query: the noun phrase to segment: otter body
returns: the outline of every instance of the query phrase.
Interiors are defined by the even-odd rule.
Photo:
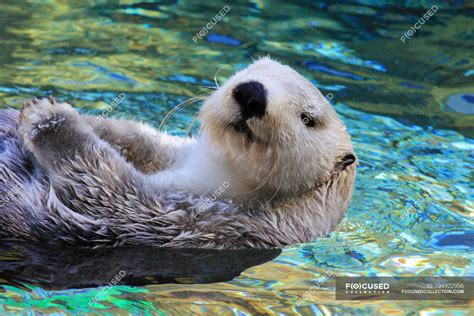
[[[0,238],[58,243],[62,242],[93,246],[131,244],[143,244],[166,247],[242,248],[248,247],[271,248],[306,242],[330,232],[341,219],[349,204],[355,178],[355,157],[346,128],[329,104],[313,85],[290,68],[265,57],[237,74],[207,99],[201,112],[202,130],[197,139],[173,137],[138,122],[81,116],[69,105],[50,98],[38,98],[26,103],[21,113],[13,110],[0,110]]]

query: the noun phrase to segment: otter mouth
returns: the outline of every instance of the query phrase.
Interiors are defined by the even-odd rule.
[[[250,129],[245,119],[244,121],[243,119],[235,123],[232,123],[231,125],[234,129],[237,132],[243,134],[249,138],[247,139],[253,140],[255,136],[254,135],[252,131]]]

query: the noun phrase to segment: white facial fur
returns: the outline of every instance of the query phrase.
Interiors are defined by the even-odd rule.
[[[216,149],[234,175],[240,177],[241,188],[258,195],[291,196],[311,188],[328,180],[335,171],[337,164],[346,155],[354,152],[345,126],[325,98],[313,84],[291,68],[269,58],[262,58],[233,76],[206,101],[201,113],[203,139]],[[253,137],[235,129],[233,125],[239,122],[242,118],[239,106],[232,94],[235,87],[248,81],[256,81],[263,85],[267,93],[267,104],[265,114],[261,118],[253,117],[245,121]],[[315,124],[314,128],[303,124],[302,114],[313,117]]]

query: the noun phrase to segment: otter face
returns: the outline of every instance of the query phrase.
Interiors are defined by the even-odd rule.
[[[325,98],[313,84],[291,68],[268,58],[263,58],[233,76],[206,101],[201,113],[203,135],[230,164],[232,169],[245,179],[246,187],[249,191],[267,192],[271,194],[292,194],[309,189],[328,180],[336,172],[341,172],[356,160],[350,140],[345,126]]]

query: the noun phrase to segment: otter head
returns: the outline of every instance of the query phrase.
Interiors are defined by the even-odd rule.
[[[230,167],[243,181],[248,192],[281,196],[294,195],[321,185],[330,180],[334,174],[342,172],[354,172],[354,166],[350,167],[356,160],[346,127],[326,99],[313,84],[291,68],[269,58],[263,58],[236,74],[208,98],[201,112],[202,128],[203,137],[208,140],[220,155],[229,163]]]

